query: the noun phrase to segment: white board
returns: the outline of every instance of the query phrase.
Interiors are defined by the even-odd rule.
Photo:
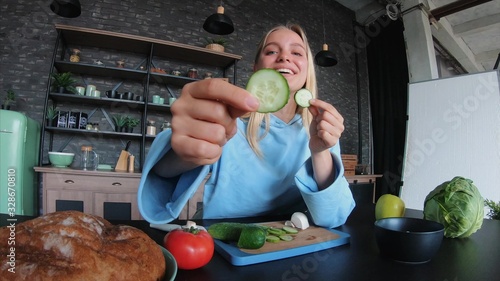
[[[453,77],[409,84],[407,135],[402,176],[403,182],[401,197],[405,203],[407,208],[423,210],[425,197],[438,185],[456,176],[460,176],[471,179],[480,191],[483,198],[500,202],[500,97],[499,74],[496,70],[482,73],[464,75]]]

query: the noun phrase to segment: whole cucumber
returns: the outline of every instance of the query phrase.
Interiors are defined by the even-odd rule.
[[[215,239],[218,239],[224,241],[238,241],[239,238],[243,228],[245,227],[245,224],[240,223],[228,222],[219,222],[221,223],[216,223],[209,226],[207,230],[210,235]]]
[[[237,243],[237,247],[245,249],[258,249],[264,246],[266,239],[267,233],[266,229],[260,226],[254,225],[247,225],[242,231]]]

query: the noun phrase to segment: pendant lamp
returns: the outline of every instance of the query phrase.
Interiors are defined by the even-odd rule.
[[[315,55],[315,63],[319,66],[326,67],[330,67],[336,65],[338,62],[336,57],[332,52],[328,50],[328,44],[324,43],[322,49],[322,50]],[[324,42],[326,41],[326,33],[325,28],[324,11],[323,2],[322,0],[323,16],[323,36]]]
[[[65,1],[61,0],[53,0],[51,4],[50,5],[50,9],[56,14],[63,17],[68,18],[75,18],[81,15],[81,6],[79,0],[69,0]]]
[[[322,50],[316,54],[315,59],[316,64],[320,66],[327,67],[333,66],[337,64],[338,62],[336,57],[332,52],[328,50],[328,45],[325,43],[323,46]]]
[[[234,28],[232,20],[228,16],[224,14],[224,8],[221,0],[221,4],[217,7],[217,13],[213,14],[206,19],[202,27],[208,32],[213,34],[222,35],[227,35],[233,32]]]

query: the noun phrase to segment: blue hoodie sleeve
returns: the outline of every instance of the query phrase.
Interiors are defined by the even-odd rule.
[[[194,194],[202,182],[209,171],[209,166],[202,166],[184,173],[180,177],[170,178],[159,177],[153,170],[154,165],[171,149],[171,129],[158,134],[151,146],[143,167],[142,175],[138,191],[138,204],[139,210],[143,218],[151,223],[158,224],[167,223],[177,218],[188,201]]]
[[[333,228],[344,224],[355,206],[355,202],[347,181],[344,175],[344,168],[340,156],[340,149],[338,144],[331,149],[332,158],[337,169],[336,173],[337,177],[330,186],[318,192],[318,187],[313,177],[313,171],[311,159],[307,160],[297,173],[295,177],[295,181],[305,202],[315,225],[329,228]]]

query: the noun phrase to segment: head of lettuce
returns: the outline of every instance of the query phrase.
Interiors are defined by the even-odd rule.
[[[444,236],[450,238],[463,238],[468,237],[481,228],[483,222],[484,212],[484,200],[476,186],[474,185],[472,180],[457,176],[450,181],[445,182],[438,186],[432,191],[427,196],[424,203],[424,219],[436,221],[444,225],[445,229]]]

